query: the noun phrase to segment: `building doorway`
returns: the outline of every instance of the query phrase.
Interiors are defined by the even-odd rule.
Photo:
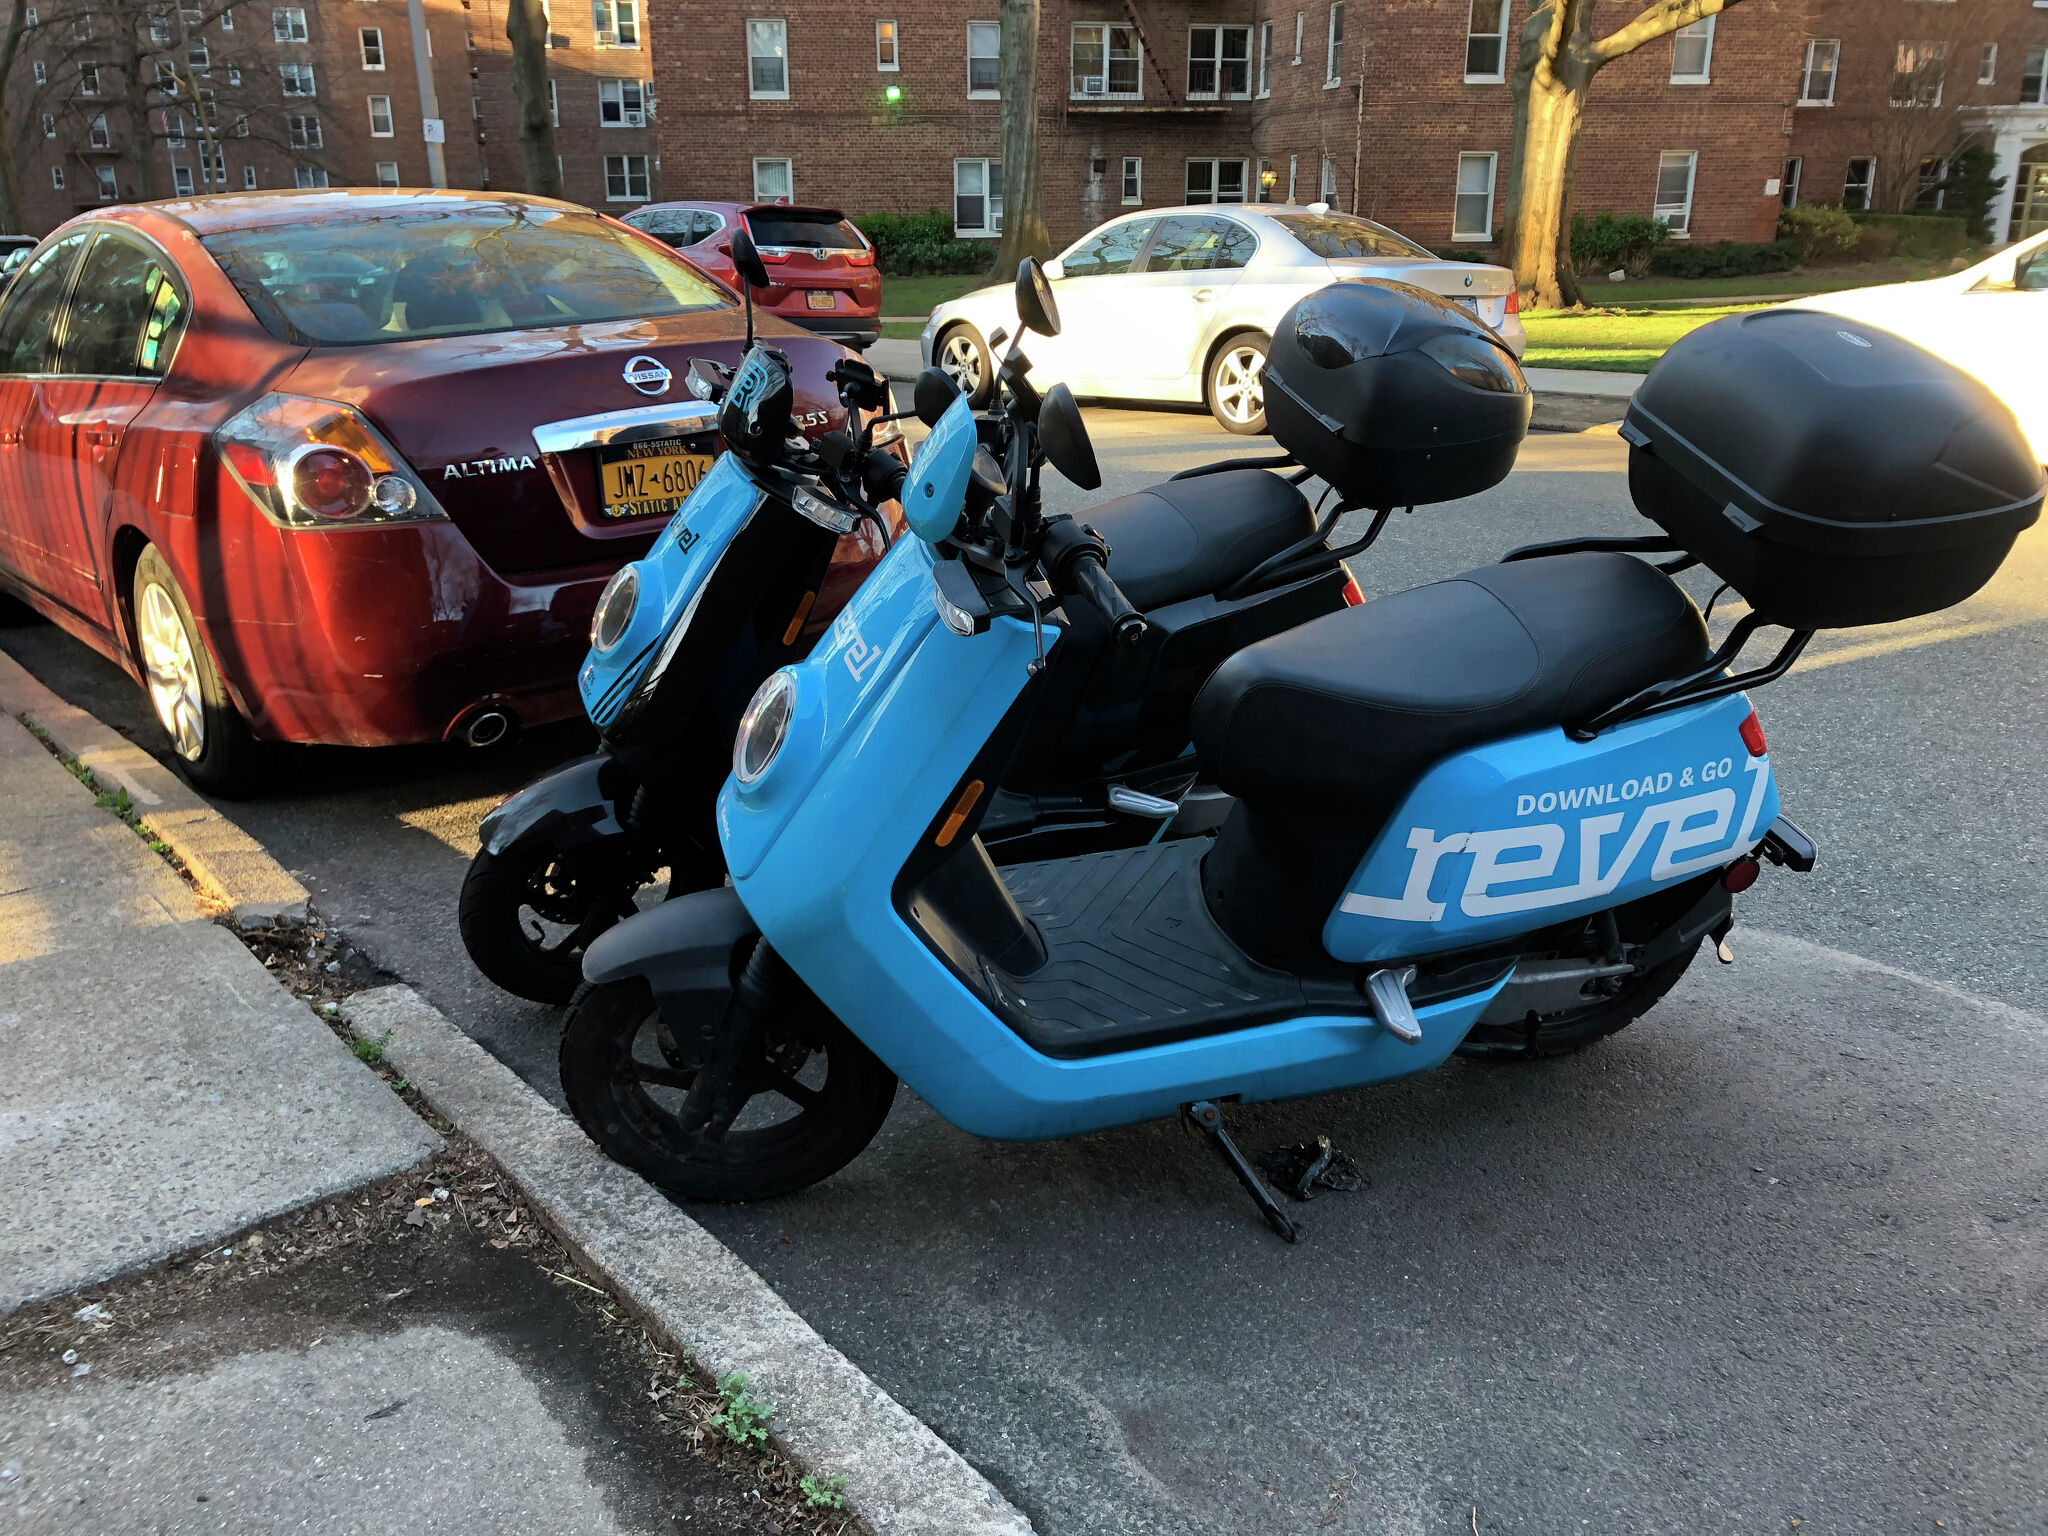
[[[2016,241],[2048,229],[2048,142],[2030,147],[2020,155],[2014,193],[2013,212],[2009,237]]]

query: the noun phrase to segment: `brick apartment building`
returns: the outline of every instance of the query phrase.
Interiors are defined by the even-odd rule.
[[[1506,67],[1523,0],[1084,0],[1044,0],[1039,65],[1041,178],[1047,221],[1058,245],[1127,207],[1211,200],[1329,201],[1391,224],[1433,247],[1488,243],[1501,218],[1513,115]],[[793,197],[859,211],[950,208],[960,236],[993,238],[1000,223],[999,33],[991,0],[876,0],[866,11],[835,0],[782,0],[750,12],[711,0],[663,0],[651,16],[671,198]],[[1840,201],[1861,125],[1887,112],[1895,46],[1925,36],[1925,12],[1955,9],[1958,0],[1747,0],[1737,9],[1624,57],[1597,76],[1576,155],[1574,207],[1657,215],[1684,239],[1767,240],[1785,196]],[[2048,135],[2020,98],[2040,86],[2024,62],[2048,39],[2048,0],[1983,0],[2005,9],[2004,67],[1968,124],[1996,131],[2014,163]],[[1814,76],[1809,44],[1835,42],[1844,84],[1838,107],[1799,104]],[[1639,0],[1614,0],[1601,19],[1617,26],[1639,10]]]
[[[147,0],[40,0],[8,90],[25,229],[40,234],[89,206],[197,193],[316,186],[434,185],[410,6],[390,0],[313,0],[298,6],[201,0],[177,12]],[[596,207],[620,210],[659,195],[651,64],[642,0],[555,0],[549,17],[551,82],[565,197]],[[524,180],[514,109],[503,0],[423,0],[420,17],[440,131],[444,182],[452,187],[522,189]]]

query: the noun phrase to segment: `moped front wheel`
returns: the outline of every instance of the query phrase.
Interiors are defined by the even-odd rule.
[[[606,1153],[664,1190],[688,1200],[747,1201],[787,1195],[823,1180],[850,1162],[872,1140],[890,1111],[897,1084],[894,1074],[806,990],[778,1004],[744,1061],[748,1100],[721,1138],[713,1139],[687,1134],[678,1118],[696,1073],[682,1062],[673,1034],[646,982],[634,978],[585,988],[570,1009],[561,1037],[559,1063],[564,1094],[578,1123]]]

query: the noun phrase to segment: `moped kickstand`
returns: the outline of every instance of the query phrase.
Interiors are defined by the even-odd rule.
[[[1276,1233],[1290,1244],[1300,1241],[1302,1228],[1288,1217],[1264,1183],[1233,1142],[1224,1126],[1219,1106],[1211,1101],[1197,1101],[1183,1107],[1183,1114],[1190,1125],[1204,1136],[1224,1160]]]

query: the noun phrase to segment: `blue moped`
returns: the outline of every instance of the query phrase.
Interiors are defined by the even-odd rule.
[[[1204,770],[1237,799],[1219,834],[996,868],[977,835],[988,792],[1031,717],[1048,655],[1082,617],[1132,641],[1146,625],[1106,573],[1099,539],[1074,519],[1044,516],[1017,459],[1006,496],[974,515],[962,509],[975,426],[964,402],[949,410],[914,459],[904,499],[910,526],[808,660],[768,677],[745,712],[716,815],[732,883],[635,917],[593,943],[562,1045],[563,1089],[589,1134],[662,1186],[689,1198],[754,1199],[805,1187],[851,1160],[882,1125],[899,1078],[950,1123],[987,1138],[1049,1139],[1183,1112],[1226,1160],[1282,1237],[1299,1230],[1224,1132],[1222,1105],[1356,1088],[1433,1068],[1457,1050],[1515,1055],[1569,1049],[1628,1025],[1671,989],[1704,942],[1727,960],[1734,897],[1769,863],[1808,870],[1814,846],[1784,815],[1764,733],[1743,690],[1783,675],[1818,626],[1883,622],[1957,601],[1986,579],[2041,505],[2041,477],[2008,415],[1954,369],[1816,318],[1765,313],[1696,332],[1645,386],[1627,426],[1638,505],[1664,534],[1521,549],[1499,564],[1318,619],[1238,652],[1200,690],[1192,725]],[[1264,378],[1275,437],[1355,503],[1382,508],[1454,492],[1501,443],[1490,422],[1515,366],[1420,289],[1342,283],[1303,300],[1279,325]],[[1719,648],[1672,572],[1705,562],[1752,607]],[[1070,395],[1051,390],[1034,431],[1054,466],[1085,478],[1093,455]],[[1790,631],[1767,665],[1733,673],[1744,644],[1765,623]],[[1811,456],[1846,444],[1869,466],[1814,474]],[[1050,292],[1039,287],[1028,326],[1056,326]],[[1856,498],[1884,486],[1883,513]]]

